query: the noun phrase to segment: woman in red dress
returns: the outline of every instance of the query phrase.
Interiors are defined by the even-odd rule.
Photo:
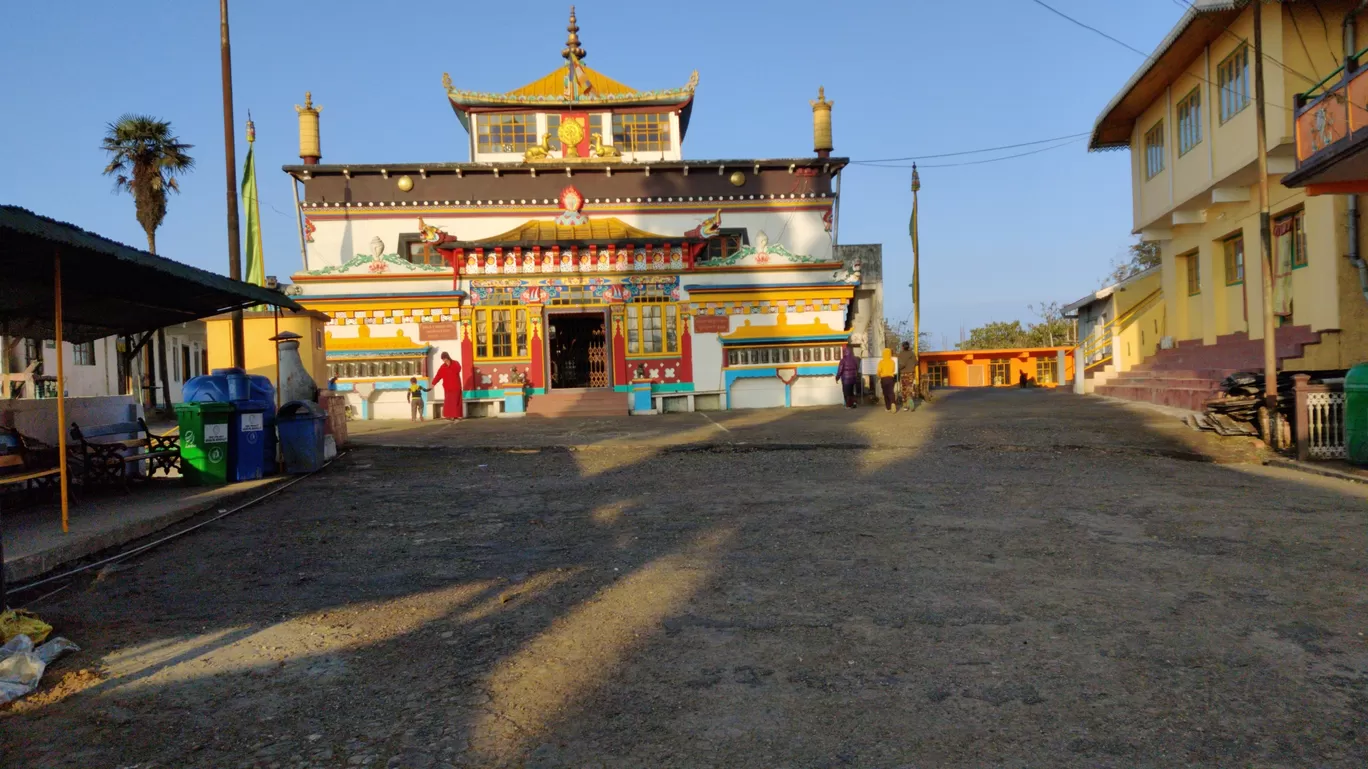
[[[431,382],[431,387],[435,388],[438,383],[442,383],[444,396],[442,415],[444,419],[458,420],[463,417],[463,390],[460,363],[452,359],[447,352],[443,352],[440,356],[443,362]]]

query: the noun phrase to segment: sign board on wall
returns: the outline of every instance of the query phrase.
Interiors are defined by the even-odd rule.
[[[727,333],[730,329],[730,316],[724,315],[705,315],[701,314],[694,317],[694,333]]]
[[[419,341],[455,340],[459,338],[457,322],[452,321],[442,322],[419,323]]]

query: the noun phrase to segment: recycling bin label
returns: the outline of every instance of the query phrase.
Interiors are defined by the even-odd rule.
[[[223,424],[204,424],[203,429],[204,433],[203,440],[204,444],[223,443],[228,443],[229,426],[225,423]]]
[[[182,431],[180,435],[182,448],[190,448],[196,446],[196,439],[194,431]]]
[[[241,415],[241,428],[243,432],[258,432],[264,429],[263,415],[259,413],[249,413]]]
[[[209,450],[207,455],[210,462],[215,464],[223,462],[225,459],[225,450],[221,447],[215,446]]]

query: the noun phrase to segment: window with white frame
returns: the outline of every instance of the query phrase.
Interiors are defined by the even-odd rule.
[[[1145,134],[1145,149],[1146,179],[1153,178],[1164,170],[1164,124],[1161,119]]]
[[[1179,130],[1179,151],[1180,157],[1202,141],[1200,89],[1195,88],[1180,101],[1177,107],[1177,115]]]
[[[1219,113],[1221,122],[1224,123],[1247,107],[1250,100],[1249,49],[1248,45],[1242,45],[1218,65]]]

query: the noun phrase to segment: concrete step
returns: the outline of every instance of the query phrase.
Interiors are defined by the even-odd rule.
[[[1204,410],[1206,400],[1216,396],[1216,390],[1205,388],[1190,388],[1166,387],[1110,385],[1096,387],[1096,394],[1136,401],[1143,401],[1195,411]]]
[[[1214,391],[1220,389],[1221,379],[1217,379],[1202,377],[1178,378],[1148,376],[1143,374],[1132,375],[1128,373],[1105,383],[1106,386],[1117,386],[1192,389],[1208,389]]]
[[[565,392],[553,392],[542,395],[533,396],[528,400],[527,410],[528,416],[556,417],[567,416],[615,416],[627,414],[627,395],[606,389]]]

